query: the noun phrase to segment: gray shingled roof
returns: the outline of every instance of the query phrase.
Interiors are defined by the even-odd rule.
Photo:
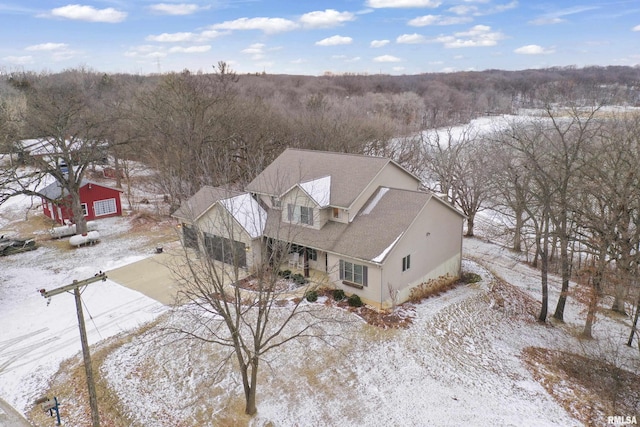
[[[331,176],[330,201],[329,205],[337,207],[349,208],[359,195],[373,179],[387,164],[392,163],[397,167],[404,170],[390,159],[352,154],[318,151],[295,149],[287,149],[277,158],[257,177],[245,188],[248,192],[277,196],[281,196],[296,184],[328,176]]]
[[[57,200],[67,196],[68,195],[68,191],[60,185],[59,181],[55,181],[39,191],[39,193],[51,200]],[[88,184],[92,184],[106,188],[112,189],[118,191],[123,191],[101,184],[97,182],[85,179],[82,179],[80,186],[81,188]]]
[[[207,211],[213,204],[220,200],[241,195],[244,193],[219,187],[204,186],[190,198],[185,202],[172,214],[173,217],[191,222],[194,221]]]
[[[280,212],[275,210],[270,212],[265,231],[266,236],[292,241],[298,244],[359,259],[382,262],[384,258],[383,254],[388,250],[409,227],[425,206],[432,198],[432,194],[423,192],[380,187],[371,197],[357,216],[348,224],[330,221],[320,230],[315,230],[307,227],[297,226],[287,227],[288,224],[280,224]]]

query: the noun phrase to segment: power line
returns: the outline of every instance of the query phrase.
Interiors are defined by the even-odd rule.
[[[99,427],[100,425],[96,391],[91,362],[89,347],[87,337],[82,304],[80,288],[97,281],[104,281],[108,278],[105,273],[101,271],[92,277],[81,281],[74,280],[72,284],[60,287],[50,291],[43,289],[38,290],[42,296],[46,298],[50,301],[51,297],[63,293],[72,291],[75,298],[77,316],[80,333],[83,357],[87,382],[93,427]]]

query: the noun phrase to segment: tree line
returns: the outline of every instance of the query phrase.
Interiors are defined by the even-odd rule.
[[[631,346],[640,304],[640,186],[640,113],[636,110],[607,109],[595,98],[575,100],[563,94],[549,92],[544,105],[535,116],[516,116],[496,121],[494,128],[476,129],[472,126],[419,135],[424,152],[420,162],[429,187],[466,214],[466,236],[473,236],[477,214],[486,209],[503,220],[504,227],[494,223],[489,227],[501,230],[502,237],[510,242],[512,250],[525,253],[531,264],[540,269],[542,304],[538,319],[541,323],[547,321],[549,300],[548,275],[556,272],[561,277],[561,292],[553,314],[554,320],[563,321],[571,279],[577,281],[587,292],[587,314],[582,336],[591,338],[598,305],[605,296],[610,300],[610,309],[621,314],[635,313],[634,324],[628,342]]]
[[[435,190],[465,213],[467,235],[473,236],[477,212],[490,208],[513,220],[509,228],[514,250],[532,252],[532,263],[542,269],[543,306],[539,320],[546,320],[546,287],[549,265],[558,266],[562,279],[562,294],[553,316],[562,321],[569,280],[579,276],[593,288],[594,299],[610,286],[614,287],[612,309],[625,312],[624,300],[637,286],[639,224],[637,171],[638,115],[618,112],[609,106],[635,106],[639,99],[640,67],[555,68],[543,70],[469,72],[410,76],[354,75],[329,76],[239,75],[222,61],[208,73],[183,72],[149,76],[105,74],[81,68],[54,74],[8,73],[0,78],[0,146],[4,152],[20,151],[15,142],[29,138],[45,138],[52,148],[49,156],[29,159],[38,167],[31,170],[31,183],[52,175],[70,194],[76,194],[85,172],[107,154],[113,158],[118,177],[130,178],[130,168],[141,162],[155,172],[152,178],[157,189],[175,208],[205,184],[242,188],[287,147],[390,156],[421,177]],[[543,114],[513,121],[489,133],[468,127],[456,135],[453,126],[482,115],[517,112],[526,107]],[[0,202],[16,192],[38,195],[14,166],[3,169]],[[73,199],[76,216],[82,222],[80,201]],[[60,165],[73,165],[69,174]]]

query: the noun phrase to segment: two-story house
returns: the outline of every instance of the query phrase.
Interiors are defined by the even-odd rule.
[[[419,190],[421,180],[393,161],[385,158],[319,151],[287,149],[245,188],[267,215],[263,224],[262,239],[269,242],[290,242],[294,264],[308,276],[312,269],[326,274],[335,287],[357,294],[367,303],[382,307],[408,300],[412,288],[430,280],[447,276],[452,279],[460,276],[461,264],[463,215],[447,203],[429,193]]]

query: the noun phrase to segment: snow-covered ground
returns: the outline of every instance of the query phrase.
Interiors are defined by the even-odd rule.
[[[33,405],[34,400],[47,390],[48,382],[63,360],[73,356],[81,350],[74,296],[66,293],[52,297],[49,302],[38,293],[40,289],[51,290],[92,276],[100,271],[107,271],[149,256],[152,252],[136,239],[126,238],[130,220],[126,218],[101,219],[99,226],[102,241],[98,245],[76,249],[64,248],[65,244],[43,246],[33,251],[0,258],[0,359],[0,397],[25,414]],[[89,343],[92,344],[121,332],[130,330],[153,319],[166,310],[161,304],[139,293],[108,280],[87,285],[82,294]],[[26,210],[32,205],[29,197],[15,197],[0,207],[0,234],[16,234],[15,225],[24,219]]]
[[[531,315],[523,314],[521,306],[504,304],[490,290],[494,273],[539,301],[539,275],[505,247],[479,239],[464,239],[465,270],[479,273],[484,279],[480,283],[456,288],[416,306],[414,323],[407,330],[382,330],[357,320],[326,325],[329,331],[343,337],[330,346],[314,340],[299,340],[270,355],[268,363],[262,363],[258,393],[258,415],[245,423],[254,426],[325,425],[355,425],[452,426],[463,425],[572,426],[582,424],[565,411],[532,376],[520,357],[523,347],[534,346],[580,352],[600,352],[605,339],[623,343],[628,327],[601,315],[593,329],[597,340],[579,344],[575,337],[584,322],[584,308],[570,299],[565,313],[566,323],[547,327],[536,324]],[[48,304],[37,290],[56,288],[149,256],[154,246],[129,232],[129,218],[113,218],[100,221],[101,244],[73,250],[54,245],[0,259],[0,397],[25,414],[46,389],[62,361],[80,353],[80,343],[73,295],[54,296]],[[243,417],[243,392],[239,380],[232,371],[212,372],[223,352],[213,346],[175,340],[154,327],[109,353],[99,371],[121,400],[122,409],[134,426],[204,425],[232,425]],[[167,312],[167,308],[139,293],[108,280],[86,286],[83,296],[89,341],[92,345],[116,334],[129,332]],[[18,197],[0,207],[0,234],[12,233],[30,205],[30,199]],[[637,349],[617,345],[616,357],[624,359],[626,368],[639,372]],[[554,309],[560,283],[551,279],[550,311]],[[353,316],[339,309],[326,306],[337,317],[354,320]]]
[[[582,424],[564,410],[531,375],[520,358],[521,350],[528,346],[565,349],[572,348],[572,337],[561,329],[537,325],[531,315],[522,314],[522,321],[513,322],[512,313],[494,300],[489,291],[491,273],[472,262],[465,262],[465,270],[479,273],[485,280],[478,284],[460,287],[418,305],[413,325],[405,330],[383,330],[357,321],[334,323],[325,326],[329,334],[340,336],[331,347],[316,340],[300,340],[269,356],[269,363],[262,365],[258,395],[258,416],[248,421],[251,426],[328,425],[378,426],[382,425],[429,426],[465,425],[570,426]],[[175,337],[167,337],[157,330],[150,330],[116,350],[106,358],[102,373],[121,398],[133,425],[200,425],[206,419],[212,425],[233,425],[239,421],[230,414],[241,414],[243,393],[237,377],[226,371],[216,376],[215,365],[225,354],[218,348],[193,342],[175,342]],[[327,307],[339,318],[352,316],[338,309]],[[478,241],[478,246],[485,250],[491,247]]]

